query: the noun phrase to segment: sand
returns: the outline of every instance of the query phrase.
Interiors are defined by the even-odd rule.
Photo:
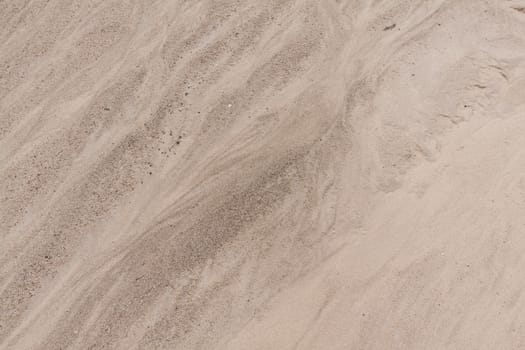
[[[4,0],[0,2],[0,349],[33,350],[94,349],[524,349],[525,337],[525,0],[158,0]]]

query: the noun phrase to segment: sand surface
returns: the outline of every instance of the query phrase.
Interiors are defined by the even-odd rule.
[[[525,349],[525,0],[0,0],[0,350],[116,349],[262,349]]]

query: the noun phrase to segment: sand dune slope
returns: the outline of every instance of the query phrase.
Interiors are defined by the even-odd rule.
[[[525,1],[517,0],[195,0],[0,0],[0,349],[521,349],[525,347],[525,277],[525,51]]]

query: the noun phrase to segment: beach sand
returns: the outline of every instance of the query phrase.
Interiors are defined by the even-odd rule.
[[[18,350],[99,349],[262,349],[525,349],[525,37],[525,0],[153,0],[0,0],[0,349]]]

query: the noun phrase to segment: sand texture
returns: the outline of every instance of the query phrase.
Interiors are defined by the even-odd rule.
[[[525,349],[525,0],[0,0],[0,350],[194,349],[251,350]]]

